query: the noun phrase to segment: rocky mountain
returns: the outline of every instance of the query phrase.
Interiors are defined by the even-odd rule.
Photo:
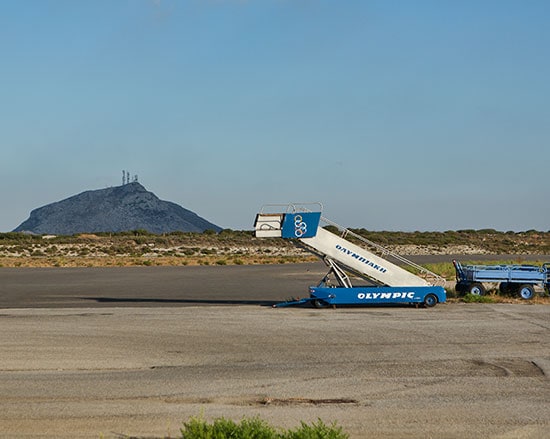
[[[157,234],[176,231],[189,232],[201,232],[208,230],[221,231],[220,227],[202,218],[196,214],[174,203],[161,200],[154,194],[148,191],[137,181],[120,186],[97,190],[87,191],[58,202],[53,203],[36,209],[32,211],[29,218],[16,228],[13,232],[29,232],[37,234],[71,235],[81,233],[108,232],[117,232],[142,229]]]

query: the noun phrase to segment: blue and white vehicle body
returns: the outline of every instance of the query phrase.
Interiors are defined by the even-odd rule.
[[[309,287],[310,298],[279,304],[279,306],[310,302],[315,306],[394,304],[421,304],[430,307],[446,300],[443,278],[408,260],[322,217],[320,204],[316,203],[320,208],[313,212],[301,204],[282,205],[286,208],[282,213],[281,205],[265,205],[256,216],[255,233],[257,237],[279,237],[287,239],[295,239],[301,245],[324,260],[330,270],[317,286]],[[353,286],[348,272],[358,276],[370,284],[362,286]],[[279,212],[271,213],[272,208],[277,208]],[[402,267],[409,266],[414,273]],[[323,228],[323,223],[331,229]]]
[[[422,304],[428,307],[434,306],[438,303],[447,301],[445,291],[441,286],[407,287],[398,287],[370,286],[358,287],[324,287],[309,287],[310,299],[316,307],[343,305],[372,305],[395,304]]]

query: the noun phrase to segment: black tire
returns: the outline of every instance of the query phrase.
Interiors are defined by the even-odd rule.
[[[533,286],[529,284],[522,284],[524,285],[520,285],[518,289],[518,293],[519,297],[525,300],[529,300],[533,298],[535,294],[535,292]]]
[[[312,302],[313,307],[318,308],[316,309],[326,308],[330,305],[329,304],[323,300],[319,299],[314,299]]]
[[[468,289],[468,292],[471,294],[481,296],[485,295],[486,291],[484,287],[481,283],[476,282],[476,283],[471,284]]]
[[[436,306],[438,302],[438,299],[436,295],[432,294],[429,294],[425,296],[424,301],[423,303],[425,307],[430,308]]]
[[[466,292],[468,288],[468,285],[464,283],[458,282],[455,286],[455,290],[457,293],[461,293],[461,294]]]
[[[499,285],[499,290],[501,294],[509,294],[511,293],[513,289],[511,284],[507,282],[501,282]]]

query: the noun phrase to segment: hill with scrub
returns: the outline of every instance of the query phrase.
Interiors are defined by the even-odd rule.
[[[52,203],[34,210],[30,213],[30,217],[16,228],[13,232],[24,232],[41,235],[70,235],[88,233],[109,232],[113,233],[134,230],[142,230],[152,233],[162,234],[176,231],[185,232],[202,232],[206,230],[221,231],[220,227],[175,203],[161,200],[154,193],[147,191],[138,181],[119,186],[98,190],[87,191],[58,202]]]

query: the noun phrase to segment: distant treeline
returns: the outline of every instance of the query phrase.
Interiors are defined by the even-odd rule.
[[[354,232],[381,245],[411,245],[444,247],[446,246],[467,245],[481,248],[492,253],[529,253],[550,254],[550,232],[543,232],[532,230],[521,232],[506,231],[502,232],[492,229],[472,230],[474,229],[439,232],[418,232],[370,231],[363,229],[359,229]]]

